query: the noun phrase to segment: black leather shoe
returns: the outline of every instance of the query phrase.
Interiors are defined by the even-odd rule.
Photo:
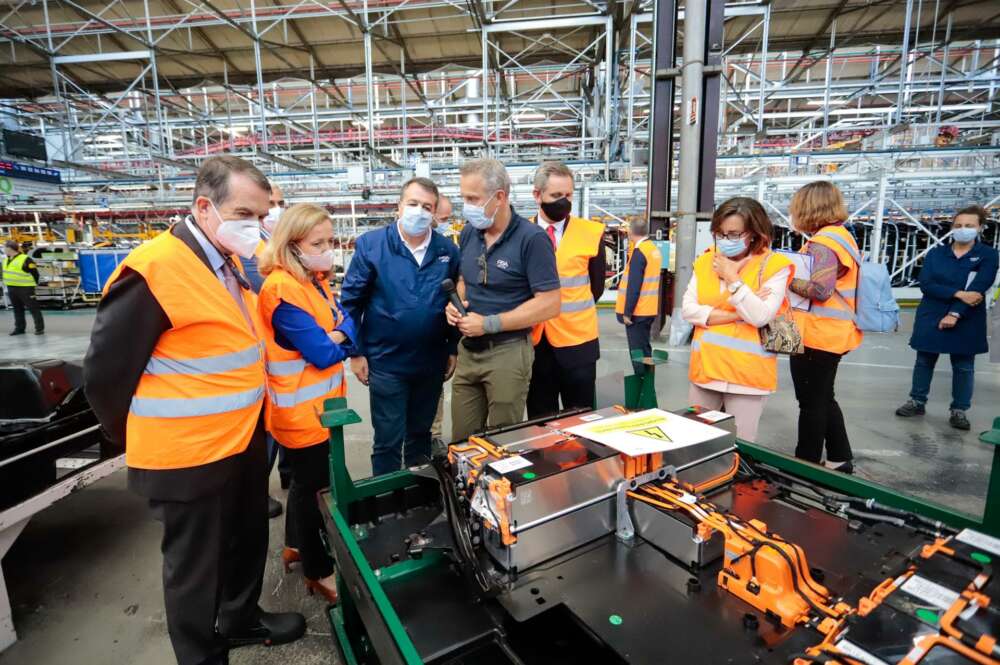
[[[46,331],[42,330],[37,330],[33,333],[36,335],[44,335]]]
[[[24,330],[17,331],[19,330],[16,330],[12,332],[11,331],[10,336],[15,336],[22,335],[26,334]]]
[[[272,498],[269,494],[268,499],[268,510],[269,518],[273,519],[281,515],[283,511],[283,507],[281,503],[273,497]]]
[[[304,616],[298,613],[272,613],[260,611],[256,625],[249,628],[221,635],[227,641],[229,649],[252,645],[260,645],[271,646],[296,641],[304,635],[306,628]]]

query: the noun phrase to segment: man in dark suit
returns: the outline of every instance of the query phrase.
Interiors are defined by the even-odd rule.
[[[198,172],[191,217],[133,251],[110,281],[97,313],[84,370],[86,394],[109,438],[125,447],[130,489],[149,499],[154,518],[163,523],[163,580],[168,631],[179,665],[219,665],[227,663],[230,647],[293,641],[305,633],[304,617],[295,613],[268,613],[258,608],[267,551],[266,451],[263,422],[264,364],[253,297],[245,280],[233,264],[232,253],[251,254],[259,239],[253,231],[268,211],[269,184],[259,170],[239,158],[224,156],[209,158]]]

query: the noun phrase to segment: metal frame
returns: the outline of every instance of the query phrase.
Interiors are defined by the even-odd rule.
[[[73,474],[42,492],[18,504],[0,512],[0,560],[4,557],[33,516],[65,497],[98,481],[125,466],[125,455],[118,456],[100,461],[80,472]],[[0,653],[17,641],[17,634],[13,623],[11,607],[2,567],[0,567]]]

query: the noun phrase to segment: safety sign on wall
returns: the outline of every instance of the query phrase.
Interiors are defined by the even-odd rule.
[[[635,456],[678,449],[716,439],[727,434],[724,430],[659,409],[650,409],[639,412],[578,425],[567,429],[568,433],[601,443],[630,456]]]

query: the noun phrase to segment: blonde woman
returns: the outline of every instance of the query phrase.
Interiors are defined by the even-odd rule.
[[[853,473],[853,456],[842,412],[835,397],[834,386],[840,359],[861,344],[864,335],[855,325],[855,299],[860,267],[854,257],[861,256],[853,235],[843,227],[848,215],[842,194],[836,186],[826,181],[817,181],[804,186],[793,195],[789,208],[792,228],[810,238],[801,251],[813,258],[810,279],[794,279],[788,289],[811,301],[809,311],[795,310],[794,316],[803,338],[805,353],[790,357],[790,370],[799,407],[798,438],[795,456],[819,464],[826,449],[826,467],[846,473]]]
[[[327,282],[333,265],[334,228],[325,209],[311,204],[298,204],[285,211],[260,261],[260,273],[266,277],[259,295],[260,314],[264,322],[268,361],[268,431],[286,451],[292,472],[286,516],[286,547],[282,557],[287,565],[301,559],[307,591],[321,593],[331,604],[337,601],[333,564],[321,540],[322,518],[314,495],[328,484],[328,433],[318,420],[324,400],[345,395],[343,361],[352,354],[353,326],[333,297]]]

